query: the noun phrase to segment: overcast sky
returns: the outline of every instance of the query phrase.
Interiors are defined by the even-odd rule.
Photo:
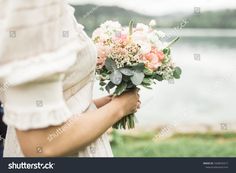
[[[171,13],[176,12],[189,12],[189,13],[193,12],[194,7],[200,7],[201,11],[211,10],[226,9],[226,8],[231,9],[236,9],[236,0],[67,0],[75,4],[84,4],[91,3],[99,5],[116,5],[127,9],[131,9],[138,12],[151,15],[162,15]]]

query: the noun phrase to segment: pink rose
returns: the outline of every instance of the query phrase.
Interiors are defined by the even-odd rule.
[[[155,70],[160,66],[161,66],[163,59],[164,61],[164,57],[165,57],[163,52],[162,51],[158,51],[156,48],[152,48],[151,52],[146,54],[144,57],[144,61],[146,61],[146,66],[151,70]]]
[[[164,59],[165,57],[165,56],[163,52],[162,51],[158,51],[157,48],[152,48],[151,52],[157,55],[158,58],[161,63]]]

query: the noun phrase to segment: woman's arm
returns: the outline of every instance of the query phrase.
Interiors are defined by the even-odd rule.
[[[97,108],[99,108],[109,103],[112,99],[112,95],[107,95],[109,96],[102,97],[94,100],[94,104],[95,104]]]
[[[80,116],[78,116],[69,122],[66,130],[62,131],[60,135],[50,141],[48,139],[49,135],[56,132],[59,128],[63,130],[63,125],[54,127],[50,127],[43,129],[24,131],[16,130],[17,134],[20,144],[22,150],[25,156],[30,157],[51,157],[64,156],[75,153],[80,149],[88,145],[95,140],[100,136],[116,122],[124,116],[133,112],[137,109],[139,97],[136,90],[128,92],[120,96],[115,98],[110,102],[104,106],[97,110],[84,113]]]

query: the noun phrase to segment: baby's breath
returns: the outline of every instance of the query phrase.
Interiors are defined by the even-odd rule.
[[[132,43],[127,43],[126,45],[119,43],[117,45],[117,43],[113,46],[112,50],[114,50],[110,53],[109,57],[110,57],[116,62],[117,68],[119,68],[123,67],[127,65],[131,66],[141,62],[140,58],[140,46],[138,44]]]

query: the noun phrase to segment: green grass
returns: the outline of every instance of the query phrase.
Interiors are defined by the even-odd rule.
[[[116,157],[236,157],[236,134],[232,133],[226,133],[222,134],[218,133],[210,133],[202,134],[198,133],[190,134],[177,134],[169,138],[154,141],[153,139],[155,135],[154,133],[145,133],[133,136],[126,135],[122,135],[116,132],[113,135],[112,146],[113,152]]]

